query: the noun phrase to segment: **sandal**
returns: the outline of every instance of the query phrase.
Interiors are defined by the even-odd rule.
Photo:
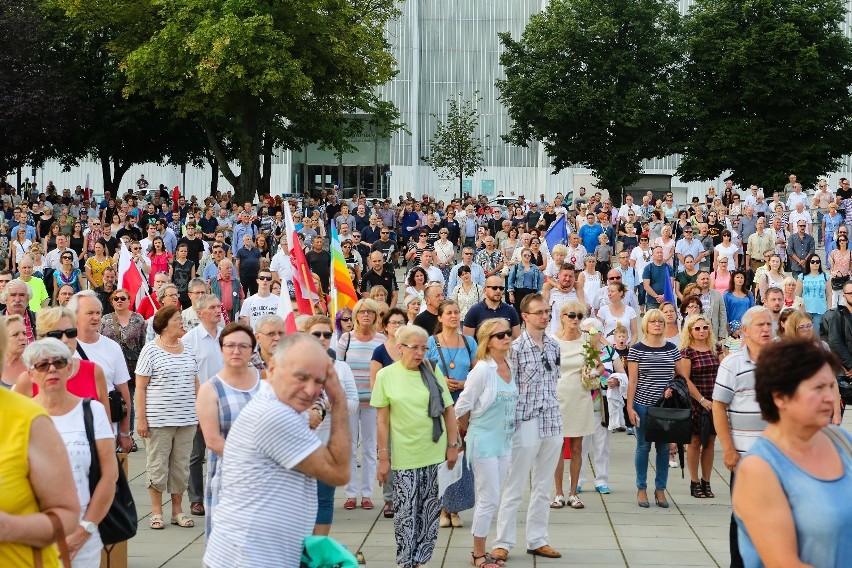
[[[550,508],[555,509],[560,509],[566,506],[566,501],[563,495],[556,495],[556,496],[550,505]]]
[[[394,518],[395,511],[392,502],[385,502],[383,509],[383,514],[384,518]]]
[[[702,482],[694,482],[690,481],[690,492],[692,497],[697,498],[705,498],[706,496],[703,490]]]
[[[151,514],[149,521],[149,527],[153,530],[164,530],[164,522],[162,514]]]
[[[475,556],[473,552],[471,554],[472,559],[471,561],[471,565],[477,568],[500,568],[501,565],[491,557],[491,555],[487,553],[480,556]],[[476,562],[481,559],[483,562]]]
[[[715,496],[711,488],[710,483],[709,481],[701,480],[701,484],[703,492],[706,498],[715,498]]]
[[[496,562],[500,567],[504,566],[508,557],[509,552],[507,549],[498,547],[493,549],[489,555],[492,560]]]
[[[574,509],[583,509],[584,505],[581,501],[577,495],[568,495],[568,506]]]
[[[171,517],[171,524],[176,525],[183,528],[190,528],[194,527],[194,521],[188,516],[184,513],[180,513]]]

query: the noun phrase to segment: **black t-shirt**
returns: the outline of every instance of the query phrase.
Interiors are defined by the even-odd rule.
[[[383,270],[381,276],[371,269],[363,274],[360,286],[360,291],[363,293],[369,293],[373,286],[382,285],[390,294],[399,289],[392,270]]]
[[[557,215],[556,213],[552,213],[546,212],[541,216],[544,218],[545,222],[545,227],[549,228],[556,219]]]
[[[204,247],[202,239],[196,238],[190,239],[186,237],[183,237],[177,241],[178,246],[182,244],[186,244],[188,248],[188,253],[187,258],[197,264],[200,262]]]
[[[451,221],[447,219],[442,219],[440,226],[448,230],[448,240],[456,245],[459,241],[461,231],[460,226],[456,218]]]
[[[142,240],[142,232],[138,227],[134,226],[129,227],[125,226],[117,231],[116,235],[118,239],[121,239],[124,235],[128,235],[133,241],[138,241]]]
[[[396,250],[396,246],[394,242],[389,239],[387,242],[379,240],[374,242],[371,248],[372,251],[379,251],[383,254],[385,262],[389,263],[393,261],[393,254]]]
[[[438,316],[426,310],[415,317],[413,324],[425,329],[430,336],[434,335],[435,328],[438,321]]]
[[[836,192],[836,196],[841,198],[842,199],[847,199],[852,198],[852,187],[851,185],[849,189],[838,188]]]
[[[105,247],[107,252],[107,256],[113,257],[119,245],[119,241],[116,237],[112,237],[106,238],[102,237],[97,241]]]
[[[312,248],[306,255],[306,259],[312,272],[316,274],[319,277],[323,287],[323,291],[327,293],[329,290],[330,270],[331,256],[327,251],[323,250],[319,252],[315,252]]]
[[[260,263],[261,253],[259,249],[255,247],[249,249],[243,247],[235,254],[236,258],[240,261],[239,276],[241,280],[246,281],[256,279],[260,268]]]
[[[201,229],[202,234],[215,234],[216,229],[218,225],[218,221],[215,216],[207,220],[207,217],[201,219],[200,223]]]

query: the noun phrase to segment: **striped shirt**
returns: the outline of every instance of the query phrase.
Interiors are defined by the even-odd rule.
[[[559,365],[559,344],[546,334],[543,338],[543,349],[540,348],[525,330],[517,339],[513,341],[510,364],[516,375],[515,377],[519,392],[519,400],[516,408],[515,421],[515,432],[519,429],[520,423],[535,418],[539,419],[539,437],[562,436],[563,422],[556,393],[556,384],[560,376]]]
[[[185,345],[181,354],[168,353],[153,341],[144,346],[140,354],[135,371],[137,375],[149,377],[146,393],[146,417],[150,427],[168,427],[194,425],[198,423],[195,407],[196,397],[195,384],[198,371],[198,364],[195,353],[191,346]]]
[[[675,364],[681,359],[680,349],[675,345],[667,341],[662,347],[651,347],[639,341],[630,348],[627,358],[628,363],[638,363],[638,380],[633,403],[649,406],[655,405],[674,375]]]
[[[741,454],[747,452],[762,434],[767,425],[761,415],[760,409],[755,397],[755,363],[749,355],[747,346],[743,345],[742,350],[731,354],[722,361],[719,368],[713,392],[713,400],[723,403],[728,405],[727,414],[735,449]]]
[[[371,398],[370,381],[370,364],[374,350],[385,342],[386,336],[376,332],[372,340],[365,342],[359,340],[355,337],[354,332],[348,332],[341,335],[338,341],[336,350],[337,360],[344,361],[349,365],[354,376],[360,402],[362,407],[368,407]]]
[[[304,538],[312,533],[317,510],[316,481],[294,468],[320,447],[320,440],[310,429],[304,416],[279,400],[272,389],[260,389],[245,406],[229,431],[224,450],[225,459],[221,463],[221,491],[215,519],[204,558],[204,564],[215,568],[276,566],[294,567],[299,565]],[[258,522],[246,522],[253,518]]]

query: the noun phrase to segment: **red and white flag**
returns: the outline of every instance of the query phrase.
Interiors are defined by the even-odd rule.
[[[179,201],[181,194],[179,186],[175,185],[173,189],[172,196],[172,204],[173,212],[176,213],[179,211]]]
[[[84,201],[88,201],[90,198],[90,177],[88,173],[86,175],[85,182],[83,190],[83,195]],[[85,205],[88,206],[88,204]]]
[[[289,205],[285,202],[283,207],[285,214],[285,227],[291,262],[293,267],[293,273],[295,294],[298,307],[300,314],[313,314],[313,305],[319,298],[304,252],[301,247]],[[282,287],[282,297],[290,298],[286,291],[286,287]]]
[[[276,314],[284,320],[285,324],[285,330],[287,334],[292,334],[298,332],[295,319],[295,315],[292,310],[291,300],[286,285],[283,285],[281,291],[277,310]]]
[[[118,266],[118,281],[119,287],[127,290],[130,298],[131,305],[134,309],[139,306],[146,293],[146,284],[139,269],[133,261],[129,250],[122,240]]]

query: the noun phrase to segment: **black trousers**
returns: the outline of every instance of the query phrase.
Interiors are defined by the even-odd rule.
[[[736,521],[732,512],[729,531],[729,540],[731,561],[730,568],[745,568],[743,560],[739,552],[738,539],[738,529]],[[730,481],[731,495],[733,491],[735,474],[732,470],[730,477]]]

